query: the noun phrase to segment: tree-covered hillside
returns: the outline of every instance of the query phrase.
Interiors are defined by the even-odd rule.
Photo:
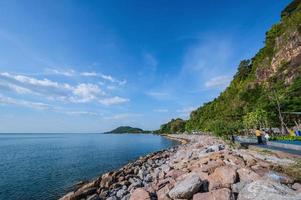
[[[117,128],[106,133],[148,133],[151,131],[146,131],[142,129],[128,126],[121,126]]]
[[[213,101],[206,103],[190,114],[190,119],[185,122],[185,130],[189,131],[196,130],[209,131],[221,135],[236,132],[252,126],[281,127],[294,122],[288,120],[282,113],[292,111],[296,112],[301,110],[301,13],[301,0],[295,0],[282,11],[281,16],[281,21],[277,24],[272,26],[266,34],[265,46],[250,60],[244,60],[239,64],[237,72],[229,86],[216,98]],[[170,130],[164,130],[164,132],[168,131],[171,133],[174,131]]]

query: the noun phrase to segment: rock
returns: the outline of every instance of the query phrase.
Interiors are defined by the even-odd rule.
[[[170,190],[172,187],[170,184],[165,185],[163,188],[162,188],[156,192],[158,200],[170,200],[170,197],[169,199],[168,194]]]
[[[96,194],[90,196],[85,200],[100,200],[99,196]]]
[[[109,197],[105,200],[116,200],[118,199],[114,196],[110,196],[112,197]]]
[[[208,180],[208,176],[209,178],[208,173],[203,172],[202,168],[196,168],[191,171],[196,174],[200,177],[201,180]]]
[[[139,178],[143,180],[144,178],[147,174],[148,173],[144,170],[140,169],[138,173]]]
[[[116,194],[116,195],[118,198],[122,198],[127,192],[126,190],[122,188],[123,189],[118,190]]]
[[[129,200],[130,198],[130,194],[128,194],[124,196],[121,200]]]
[[[216,169],[213,174],[209,175],[208,182],[209,180],[209,191],[216,189],[225,188],[230,188],[231,184],[235,183],[237,179],[237,177],[236,168],[235,168],[231,166],[221,166],[223,167],[216,168]]]
[[[240,182],[233,184],[231,187],[233,193],[238,193],[250,182]]]
[[[151,199],[149,193],[145,190],[142,188],[138,188],[134,190],[130,197],[130,200],[149,200]]]
[[[174,179],[176,179],[182,175],[186,173],[185,172],[181,170],[178,170],[174,169],[176,170],[172,170],[168,172],[167,171],[166,177],[170,177]]]
[[[229,189],[225,188],[221,189],[215,190],[209,192],[203,193],[198,193],[193,196],[193,200],[232,200],[233,198]]]
[[[198,175],[194,174],[190,174],[189,176],[185,177],[185,179],[177,183],[176,184],[174,188],[169,192],[169,196],[174,199],[188,199],[190,198],[201,189],[202,182]]]
[[[212,152],[220,151],[225,149],[225,145],[219,144],[217,145],[213,145],[208,147],[205,152],[207,153]]]
[[[152,180],[152,176],[149,174],[147,174],[144,178],[143,180],[146,182],[151,182]]]
[[[253,182],[246,185],[240,192],[238,196],[238,200],[290,200],[300,200],[301,198],[301,193],[298,193],[284,185],[280,184],[280,183],[267,180],[258,180]]]
[[[88,196],[96,193],[97,188],[93,187],[95,188],[87,188],[82,190],[82,189],[77,190],[74,194],[71,199],[74,200],[75,200],[87,197]]]
[[[259,175],[250,169],[246,168],[241,168],[237,170],[237,172],[239,176],[240,181],[243,182],[249,182],[257,180],[261,178]]]
[[[70,192],[68,193],[59,199],[60,200],[70,200],[74,194],[74,192]]]
[[[285,184],[291,184],[295,181],[293,179],[284,174],[279,173],[272,171],[268,172],[264,177],[264,178],[269,179],[273,181],[279,182]]]
[[[206,164],[207,165],[202,165],[201,168],[202,171],[205,172],[209,173],[209,174],[213,173],[215,169],[224,165],[226,164],[221,160],[216,160],[218,161],[211,161]]]
[[[112,177],[111,173],[107,173],[103,175],[101,180],[100,185],[102,187],[107,187],[107,188],[111,185],[113,181],[113,177]]]
[[[292,186],[293,189],[299,191],[301,191],[301,184],[299,183],[294,183]]]

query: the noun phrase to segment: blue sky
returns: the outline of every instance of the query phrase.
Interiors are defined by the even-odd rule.
[[[263,45],[265,33],[273,24],[279,21],[281,10],[291,1],[287,0],[235,0],[179,1],[161,0],[151,1],[129,0],[110,0],[92,1],[65,0],[23,1],[5,0],[0,2],[0,132],[102,132],[120,125],[129,125],[149,129],[157,129],[163,123],[175,117],[187,118],[192,110],[216,97],[227,86],[235,72],[240,60],[252,57]]]

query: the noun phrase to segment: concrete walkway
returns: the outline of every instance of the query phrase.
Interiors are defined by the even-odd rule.
[[[301,155],[301,145],[297,145],[293,144],[283,143],[270,141],[266,144],[262,145],[260,145],[257,143],[257,139],[255,138],[244,137],[238,136],[235,141],[240,143],[241,145],[246,146],[250,145],[262,148],[274,150],[281,151],[287,153],[298,155]]]

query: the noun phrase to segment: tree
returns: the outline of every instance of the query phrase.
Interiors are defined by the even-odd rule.
[[[256,109],[255,111],[247,113],[243,118],[243,123],[245,127],[245,128],[250,129],[254,129],[259,126],[260,127],[268,127],[269,125],[268,114],[265,110],[261,109]]]

